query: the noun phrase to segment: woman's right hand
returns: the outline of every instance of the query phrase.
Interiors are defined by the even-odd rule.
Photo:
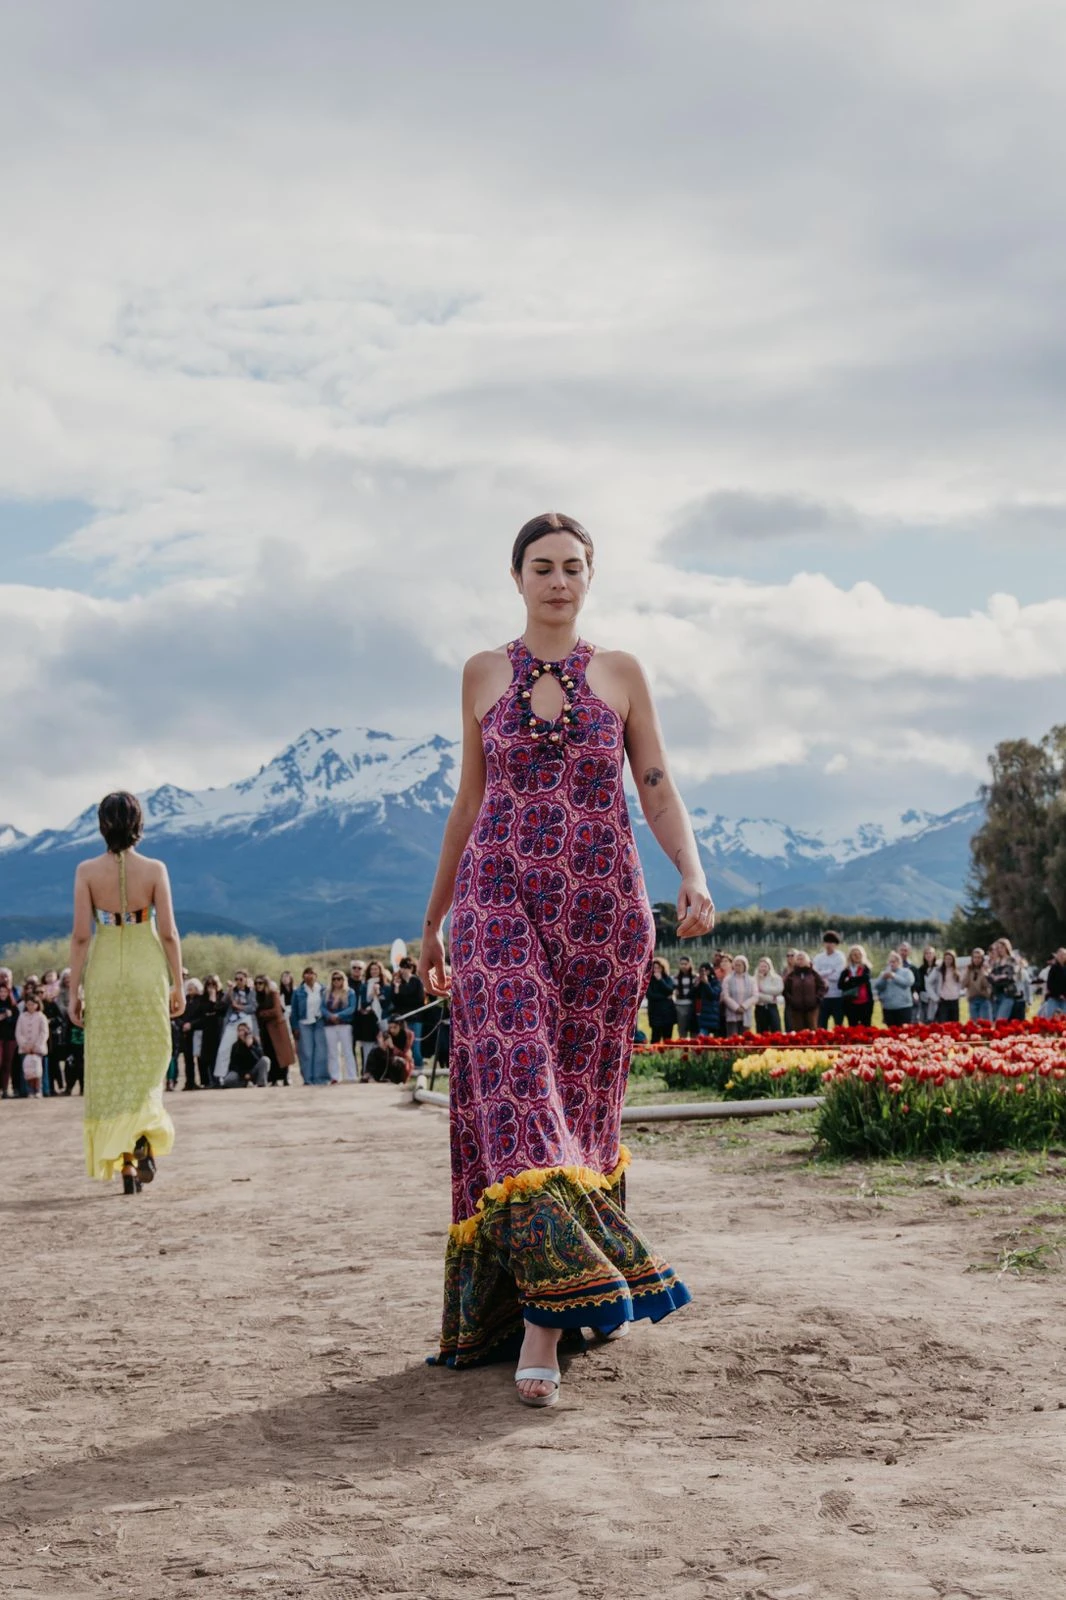
[[[438,996],[447,995],[450,991],[450,980],[447,975],[444,945],[439,933],[435,932],[423,936],[417,972],[426,992]]]
[[[80,995],[74,995],[71,999],[68,1010],[69,1022],[76,1027],[84,1027],[84,1003]]]
[[[176,1019],[182,1015],[186,1007],[186,998],[182,989],[172,985],[170,990],[169,1003],[169,1014],[172,1019]]]

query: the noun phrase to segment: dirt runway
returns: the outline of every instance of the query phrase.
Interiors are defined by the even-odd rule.
[[[129,1200],[82,1177],[79,1101],[4,1104],[0,1121],[0,1594],[7,1600],[256,1596],[601,1600],[650,1595],[680,1600],[1051,1600],[1066,1592],[1066,1377],[1061,1276],[995,1271],[1006,1241],[1062,1215],[1059,1164],[1022,1186],[887,1185],[855,1166],[820,1173],[807,1165],[808,1139],[782,1121],[755,1129],[635,1137],[629,1210],[690,1283],[695,1303],[665,1323],[571,1361],[555,1411],[521,1409],[507,1367],[457,1374],[422,1364],[435,1345],[448,1188],[446,1117],[377,1085],[171,1095],[179,1142],[151,1191]]]

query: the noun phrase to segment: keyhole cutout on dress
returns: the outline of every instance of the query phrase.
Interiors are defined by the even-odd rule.
[[[558,680],[551,674],[543,673],[539,678],[532,680],[531,697],[529,703],[535,715],[553,723],[561,713],[565,703],[564,691]]]

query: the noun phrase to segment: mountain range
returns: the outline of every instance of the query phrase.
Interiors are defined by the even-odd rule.
[[[150,851],[157,850],[168,862],[180,924],[186,932],[256,932],[287,950],[366,944],[411,935],[420,924],[458,774],[459,745],[445,738],[403,739],[378,729],[310,729],[253,776],[225,787],[191,791],[168,783],[142,796]],[[700,851],[717,905],[821,906],[840,914],[898,915],[902,919],[947,918],[962,895],[971,837],[982,820],[982,806],[975,802],[943,815],[907,810],[892,828],[863,823],[844,836],[825,838],[768,818],[727,819],[698,808],[692,816]],[[76,862],[100,848],[94,804],[65,828],[28,835],[0,826],[0,940],[63,932],[69,927],[71,879]],[[631,814],[652,901],[675,898],[677,876],[653,838],[634,799]]]

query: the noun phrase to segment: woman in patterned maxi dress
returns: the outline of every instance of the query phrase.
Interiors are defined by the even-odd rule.
[[[75,911],[70,966],[71,1022],[85,1028],[84,1137],[88,1175],[106,1180],[121,1170],[125,1193],[134,1193],[155,1175],[154,1156],[170,1153],[175,1129],[163,1103],[163,1085],[171,1057],[171,1018],[184,1010],[180,943],[174,920],[168,875],[163,863],[140,856],[133,848],[142,834],[141,808],[134,795],[119,793],[106,797],[100,807],[100,827],[108,848],[104,855],[79,865],[75,878]],[[84,972],[84,1003],[80,992]]]
[[[452,995],[450,1081],[453,1217],[447,1248],[440,1362],[466,1367],[521,1352],[520,1374],[532,1364],[539,1377],[518,1382],[525,1403],[550,1405],[559,1395],[555,1351],[562,1328],[584,1326],[613,1331],[639,1317],[658,1320],[689,1300],[689,1292],[626,1217],[620,1123],[636,1018],[654,945],[654,927],[623,792],[623,762],[628,752],[649,824],[681,871],[678,935],[688,937],[713,927],[713,910],[687,815],[668,775],[657,721],[640,664],[620,652],[599,652],[578,636],[576,622],[592,574],[591,541],[580,525],[553,512],[526,525],[516,542],[512,571],[529,613],[524,638],[471,659],[464,674],[464,769],[427,912],[420,971],[428,988]],[[451,979],[446,977],[439,929],[450,904]]]

